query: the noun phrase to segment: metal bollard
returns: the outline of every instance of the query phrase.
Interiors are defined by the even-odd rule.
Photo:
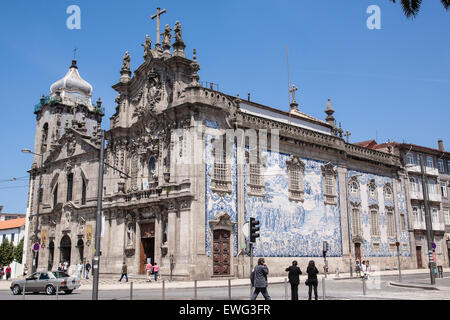
[[[162,300],[165,300],[165,280],[162,280]]]
[[[25,296],[26,282],[24,283],[23,292],[23,300],[25,300]]]
[[[133,282],[130,282],[130,300],[133,300]]]
[[[59,290],[59,283],[57,283],[56,294],[56,300],[58,300]]]
[[[231,279],[228,279],[228,299],[231,300]]]
[[[365,297],[366,293],[366,280],[363,276],[362,280],[363,284],[363,294]]]
[[[326,300],[326,295],[325,278],[322,278],[322,286],[323,296],[323,300]]]
[[[336,277],[339,278],[339,268],[336,268]]]
[[[197,300],[197,280],[194,280],[194,300]]]

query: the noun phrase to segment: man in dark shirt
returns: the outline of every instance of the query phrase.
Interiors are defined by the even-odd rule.
[[[264,258],[259,258],[258,260],[258,264],[254,269],[253,274],[252,272],[253,277],[252,284],[255,288],[254,292],[251,298],[251,300],[256,300],[256,299],[260,292],[264,296],[265,300],[269,300],[271,299],[267,291],[267,276],[269,272],[268,268],[266,265]]]
[[[287,267],[285,271],[290,273],[288,275],[289,281],[291,285],[291,299],[294,300],[298,300],[298,293],[299,277],[302,273],[300,269],[297,265],[297,261],[293,261],[291,266]]]

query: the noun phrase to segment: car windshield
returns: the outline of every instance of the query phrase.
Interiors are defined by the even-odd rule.
[[[56,272],[52,272],[53,276],[56,278],[61,278],[70,277],[67,273],[60,271],[54,271]]]

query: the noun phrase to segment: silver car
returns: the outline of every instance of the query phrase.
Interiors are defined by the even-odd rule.
[[[37,272],[23,280],[17,280],[12,282],[10,288],[13,294],[17,295],[21,293],[25,290],[25,292],[44,292],[49,295],[54,295],[58,289],[58,291],[63,291],[67,294],[70,294],[74,290],[80,287],[80,280],[75,277],[71,277],[66,273],[62,271],[50,271],[46,272]]]

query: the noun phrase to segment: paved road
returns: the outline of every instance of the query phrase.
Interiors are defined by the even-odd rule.
[[[326,287],[326,299],[341,300],[381,300],[412,299],[423,300],[427,299],[440,300],[450,300],[450,274],[445,274],[443,279],[436,279],[437,286],[442,290],[430,290],[396,287],[388,284],[392,281],[398,281],[398,276],[382,276],[367,282],[367,293],[363,296],[362,281],[358,279],[345,279],[339,280],[327,279],[325,283]],[[47,296],[43,294],[26,294],[25,297],[12,295],[9,290],[0,290],[0,300],[72,300],[90,300],[92,294],[90,290],[84,290],[80,289],[69,295],[61,294],[57,296]],[[228,300],[228,288],[223,286],[218,288],[197,288],[197,300]],[[122,283],[123,289],[99,290],[99,300],[130,300],[130,284]],[[165,298],[175,300],[185,299],[189,300],[194,299],[194,288],[172,288],[166,289]],[[162,299],[161,289],[134,289],[133,294],[133,300],[158,300]],[[250,293],[249,286],[232,286],[231,296],[233,300],[248,300]],[[273,300],[285,300],[285,284],[270,284],[268,290]],[[429,277],[425,274],[403,275],[403,281],[418,283],[429,284]],[[299,298],[303,300],[307,299],[307,287],[301,283],[299,287]],[[319,279],[319,299],[322,299],[322,284]],[[290,298],[290,288],[288,288],[288,298]]]

